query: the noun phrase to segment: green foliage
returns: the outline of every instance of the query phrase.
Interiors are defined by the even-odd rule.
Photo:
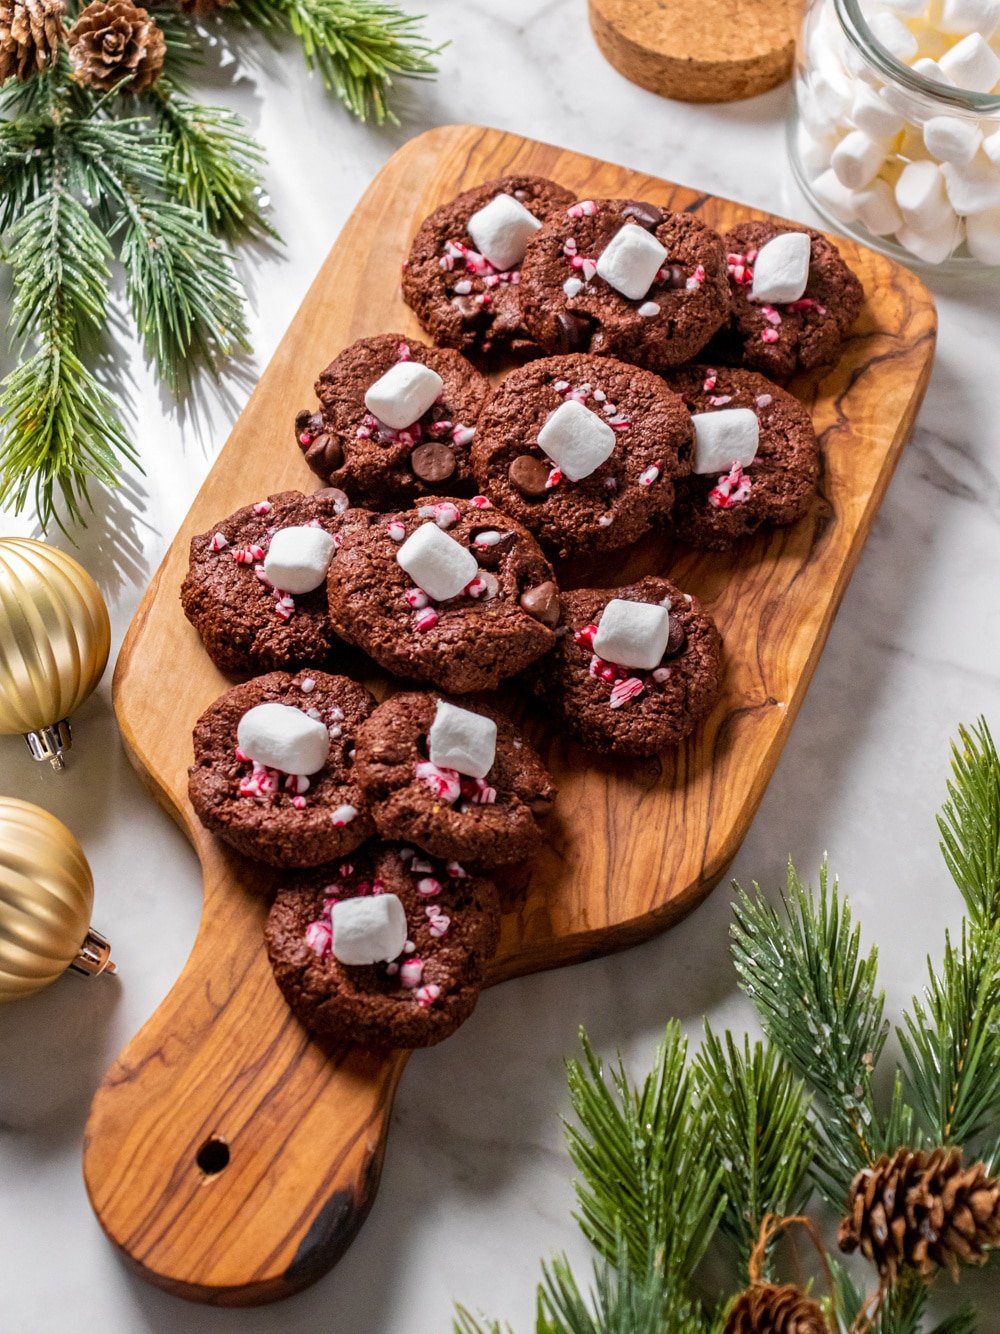
[[[570,1097],[579,1124],[567,1125],[568,1153],[582,1178],[577,1184],[581,1226],[590,1241],[607,1260],[616,1259],[621,1241],[635,1273],[644,1273],[652,1238],[673,1300],[679,1300],[685,1285],[703,1255],[722,1218],[725,1202],[721,1189],[723,1168],[708,1136],[695,1094],[695,1084],[686,1062],[687,1046],[677,1022],[671,1022],[656,1052],[652,1070],[640,1087],[633,1086],[620,1059],[608,1081],[585,1033],[581,1033],[584,1061],[571,1060],[567,1066]]]
[[[981,717],[972,728],[960,727],[958,743],[952,745],[952,776],[947,785],[948,798],[938,818],[942,851],[949,869],[962,895],[973,926],[982,930],[992,930],[1000,919],[1000,758],[986,721]]]
[[[442,48],[430,45],[420,32],[421,16],[406,15],[395,5],[372,0],[236,0],[233,9],[247,21],[271,36],[291,31],[301,42],[308,68],[318,70],[325,85],[362,121],[372,116],[378,124],[397,121],[387,101],[394,75],[409,78],[427,78],[435,72],[434,58]]]
[[[752,897],[740,889],[734,911],[733,955],[740,986],[757,1008],[766,1032],[796,1072],[811,1086],[821,1110],[816,1122],[821,1144],[815,1171],[819,1186],[839,1208],[857,1171],[875,1160],[893,1137],[880,1119],[873,1091],[873,1074],[890,1029],[884,1018],[884,994],[877,986],[877,950],[861,956],[860,929],[823,863],[818,897],[811,895],[790,863],[781,913],[769,904],[756,884]],[[910,1124],[909,1110],[897,1098],[893,1112],[893,1131],[905,1137]]]
[[[767,1215],[792,1216],[803,1211],[810,1194],[808,1174],[815,1155],[815,1137],[810,1118],[810,1099],[802,1082],[794,1076],[775,1048],[745,1037],[741,1047],[728,1031],[722,1040],[708,1028],[695,1067],[704,1109],[707,1135],[721,1161],[726,1208],[720,1226],[737,1246],[742,1280],[748,1277],[750,1258]],[[770,1278],[775,1240],[768,1245],[762,1277]]]
[[[622,1239],[616,1264],[595,1263],[592,1291],[584,1297],[566,1259],[558,1258],[543,1268],[543,1280],[539,1289],[536,1334],[704,1334],[706,1324],[699,1310],[687,1299],[671,1294],[665,1268],[660,1263],[660,1252],[651,1244],[644,1272],[637,1275],[630,1265],[626,1247]]]
[[[215,371],[235,349],[248,347],[244,297],[227,243],[246,235],[277,236],[261,212],[263,154],[241,119],[224,107],[204,106],[190,95],[186,82],[202,59],[198,30],[191,18],[164,1],[154,11],[167,43],[164,73],[148,94],[96,93],[72,79],[65,50],[47,71],[23,84],[12,81],[0,92],[0,256],[11,265],[15,296],[10,325],[19,363],[0,388],[0,502],[20,511],[32,503],[41,524],[83,521],[91,484],[115,486],[122,463],[137,461],[115,402],[93,367],[111,320],[107,294],[119,264],[124,271],[126,299],[148,356],[171,389],[184,389],[198,367]],[[418,22],[392,5],[349,0],[242,0],[230,10],[270,32],[297,33],[309,62],[357,116],[390,119],[386,97],[394,74],[419,77],[433,73],[432,50],[420,35]],[[72,0],[66,15],[70,23],[81,6]]]

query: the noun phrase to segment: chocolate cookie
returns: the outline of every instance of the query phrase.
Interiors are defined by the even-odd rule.
[[[480,497],[467,500],[430,499],[417,509],[384,516],[353,510],[328,580],[330,620],[341,637],[358,646],[389,672],[459,694],[498,687],[499,682],[523,669],[553,646],[558,594],[551,568],[528,531]],[[421,589],[396,560],[405,542],[425,524],[434,524],[475,557],[468,585],[456,595],[437,601]]]
[[[189,772],[189,798],[199,819],[208,829],[245,855],[272,865],[290,867],[312,866],[350,852],[375,831],[352,770],[354,745],[358,728],[375,706],[374,697],[363,687],[345,677],[309,670],[293,676],[278,671],[235,686],[214,702],[199,719],[194,730],[194,763]],[[288,774],[249,759],[237,744],[237,729],[246,712],[263,703],[285,704],[328,726],[329,754],[321,769],[308,776]]]
[[[296,440],[312,470],[326,482],[344,490],[355,503],[381,508],[405,505],[427,494],[471,494],[473,487],[468,453],[479,414],[489,392],[489,383],[464,357],[452,350],[431,348],[395,333],[355,341],[323,371],[315,387],[320,404],[319,412],[300,411],[295,422]],[[382,422],[366,408],[366,391],[396,363],[415,361],[432,369],[444,381],[440,396],[415,422],[397,430]]]
[[[673,506],[675,479],[689,472],[693,433],[682,401],[653,373],[611,358],[579,354],[536,360],[510,373],[493,395],[483,413],[473,450],[473,466],[479,486],[498,506],[529,529],[551,555],[562,557],[621,549],[642,537]],[[612,453],[589,474],[573,481],[539,446],[539,433],[556,410],[573,402],[586,406],[598,419]]]
[[[422,326],[441,344],[457,349],[489,351],[507,346],[516,350],[532,345],[522,323],[519,295],[520,270],[516,264],[507,270],[498,269],[479,253],[467,229],[471,217],[500,195],[509,195],[540,221],[573,202],[573,194],[543,177],[516,175],[489,181],[462,193],[433,212],[420,226],[402,271],[403,299],[413,308]]]
[[[715,625],[697,601],[664,579],[650,576],[621,589],[581,589],[562,594],[560,635],[557,649],[538,667],[536,692],[561,720],[571,736],[587,748],[625,758],[650,757],[682,741],[713,706],[719,692],[721,669],[721,640]],[[615,599],[669,606],[669,637],[659,665],[650,671],[619,667],[594,655],[593,642],[607,604]]]
[[[652,204],[620,199],[583,200],[553,214],[531,241],[522,267],[520,293],[525,325],[547,353],[585,352],[614,356],[658,371],[692,359],[727,319],[729,312],[725,257],[720,237],[692,214],[668,212]],[[624,226],[641,227],[667,251],[642,294],[629,298],[598,273],[598,263],[612,239]]]
[[[497,727],[495,759],[484,778],[470,778],[452,768],[435,766],[429,759],[428,736],[437,711],[438,696],[424,693],[404,693],[393,696],[377,708],[357,734],[356,776],[377,828],[384,837],[408,840],[434,856],[461,859],[487,868],[519,861],[536,854],[543,837],[537,819],[551,810],[556,790],[538,755],[508,720],[485,706],[453,701],[459,707],[493,719]]]
[[[679,479],[671,526],[682,540],[696,547],[726,550],[763,527],[791,525],[808,511],[816,491],[819,472],[819,451],[810,415],[797,399],[762,376],[746,370],[692,366],[673,373],[668,381],[695,414],[741,408],[752,410],[760,423],[757,455],[745,469],[738,464],[714,474],[689,476]]]
[[[306,594],[293,595],[274,588],[263,567],[273,535],[282,528],[317,525],[338,540],[341,514],[348,508],[348,498],[339,490],[329,489],[307,496],[295,491],[282,492],[242,508],[191,540],[189,569],[180,591],[184,613],[198,632],[212,660],[224,673],[243,673],[295,668],[306,663],[320,665],[328,659],[336,641],[329,620],[324,583]]]
[[[796,370],[808,370],[836,361],[843,340],[859,314],[864,298],[862,285],[830,240],[812,229],[763,221],[753,221],[738,225],[724,236],[731,294],[731,323],[721,340],[706,353],[706,359],[718,358],[736,362],[778,381],[786,381]],[[811,253],[807,285],[801,298],[783,305],[759,304],[750,300],[754,263],[760,248],[774,237],[787,232],[807,232],[811,239]]]
[[[264,935],[275,979],[291,1009],[309,1030],[332,1041],[405,1048],[429,1047],[450,1035],[472,1014],[482,988],[484,964],[494,955],[499,937],[499,906],[492,881],[466,872],[458,863],[437,864],[411,847],[372,844],[343,863],[324,866],[289,879],[280,890],[270,912]],[[402,953],[392,961],[356,965],[342,964],[333,951],[332,909],[337,902],[376,894],[395,894],[405,911],[407,940]]]

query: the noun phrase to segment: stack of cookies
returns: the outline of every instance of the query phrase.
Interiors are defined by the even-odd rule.
[[[193,540],[182,606],[221,671],[244,677],[198,720],[189,795],[203,824],[243,854],[285,869],[265,934],[276,979],[293,1010],[311,1030],[332,1039],[414,1047],[440,1041],[472,1012],[499,935],[499,905],[491,871],[536,854],[556,790],[537,753],[484,695],[511,681],[543,702],[557,729],[584,748],[625,761],[653,756],[685,739],[711,709],[719,693],[722,646],[716,625],[695,598],[658,572],[622,588],[580,587],[572,572],[665,530],[692,547],[732,551],[758,531],[798,521],[814,503],[820,455],[808,412],[780,383],[834,359],[862,304],[862,288],[829,240],[808,230],[749,221],[722,238],[693,215],[625,199],[578,199],[547,179],[515,175],[481,185],[437,209],[419,228],[403,273],[403,294],[436,346],[391,332],[363,339],[341,352],[317,380],[318,404],[295,417],[295,442],[323,485],[311,495],[285,491],[251,503]],[[357,680],[374,662],[406,686],[381,704]],[[503,356],[516,367],[494,386],[476,366]]]

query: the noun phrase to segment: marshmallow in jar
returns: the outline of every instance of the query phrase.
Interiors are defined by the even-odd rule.
[[[811,0],[803,25],[796,74],[796,116],[791,150],[801,179],[821,210],[863,239],[890,249],[893,241],[907,257],[935,266],[946,262],[1000,266],[1000,0]]]

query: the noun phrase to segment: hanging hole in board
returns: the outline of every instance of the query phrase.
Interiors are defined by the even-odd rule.
[[[225,1140],[218,1136],[212,1135],[204,1142],[196,1154],[196,1164],[205,1175],[210,1176],[218,1174],[226,1168],[230,1160],[230,1149]]]

